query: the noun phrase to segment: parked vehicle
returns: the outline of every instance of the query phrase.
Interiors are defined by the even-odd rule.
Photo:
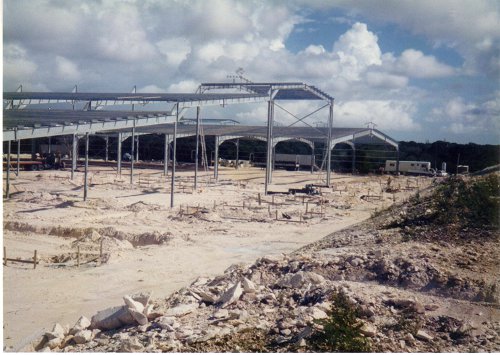
[[[399,171],[401,174],[416,175],[421,175],[436,176],[436,170],[431,167],[431,163],[422,161],[399,161]],[[385,172],[390,173],[397,173],[397,160],[387,160],[385,166]]]

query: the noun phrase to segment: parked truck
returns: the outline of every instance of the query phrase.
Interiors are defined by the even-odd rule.
[[[436,172],[435,169],[431,168],[431,163],[422,161],[399,161],[399,171],[401,174],[414,175],[422,175],[435,176]],[[397,173],[397,160],[387,160],[385,165],[385,169],[384,169],[386,173]]]

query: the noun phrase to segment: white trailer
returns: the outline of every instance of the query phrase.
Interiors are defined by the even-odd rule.
[[[435,175],[436,171],[431,168],[431,163],[422,161],[399,161],[399,172],[403,174],[422,175]],[[387,160],[385,166],[385,172],[390,173],[397,173],[397,160]]]

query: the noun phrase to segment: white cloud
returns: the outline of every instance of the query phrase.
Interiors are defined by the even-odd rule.
[[[30,81],[38,68],[37,64],[30,60],[28,57],[26,49],[18,45],[14,44],[8,44],[4,46],[3,51],[4,58],[3,63],[3,71],[5,79],[10,80],[16,81],[19,83]]]
[[[166,59],[168,64],[172,66],[178,66],[186,59],[191,50],[190,40],[185,37],[177,37],[175,38],[170,38],[161,40],[156,43],[156,47],[158,48],[159,52],[163,54]]]
[[[433,56],[427,56],[420,51],[413,49],[408,49],[402,52],[400,57],[395,59],[392,64],[393,66],[392,70],[398,73],[417,78],[435,78],[453,75],[455,71],[453,68],[445,64],[441,63]]]
[[[456,134],[483,132],[485,133],[493,131],[500,132],[500,122],[497,117],[500,117],[500,91],[496,91],[491,99],[479,103],[467,102],[461,97],[456,97],[448,101],[441,107],[433,109],[427,121],[434,122],[442,123],[441,129],[444,131],[450,131]]]
[[[55,61],[56,59],[56,72],[59,78],[63,80],[68,80],[73,81],[81,79],[81,75],[76,64],[64,57],[60,56],[56,56]]]
[[[167,92],[173,92],[194,93],[197,89],[200,83],[192,80],[184,80],[177,83],[171,84],[168,88]]]
[[[334,111],[334,125],[344,127],[358,127],[363,126],[368,122],[373,122],[377,124],[377,128],[392,131],[400,131],[421,130],[420,126],[412,117],[416,109],[414,103],[405,101],[377,100],[365,100],[363,101],[350,101],[337,104]]]

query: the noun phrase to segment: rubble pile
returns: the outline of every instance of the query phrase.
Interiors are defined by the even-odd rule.
[[[500,349],[498,307],[491,309],[494,305],[477,306],[484,313],[494,311],[497,316],[479,323],[460,320],[441,313],[449,302],[462,302],[458,300],[442,300],[421,294],[417,298],[411,288],[421,289],[428,280],[424,266],[413,264],[403,267],[373,253],[340,257],[315,253],[263,257],[251,265],[233,265],[222,275],[211,279],[201,278],[164,300],[150,301],[150,295],[124,297],[125,305],[100,312],[94,316],[80,338],[71,333],[58,336],[55,342],[46,334],[47,342],[37,349],[78,352],[143,352],[166,351],[174,352],[237,351],[309,351],[309,337],[319,328],[315,320],[326,319],[331,306],[331,295],[336,292],[344,293],[352,304],[361,310],[362,334],[368,338],[374,351],[463,351]],[[397,284],[403,290],[386,285],[383,279],[377,280],[379,276],[395,275],[396,270],[401,270],[405,282]],[[367,283],[367,277],[374,279],[373,283]]]

